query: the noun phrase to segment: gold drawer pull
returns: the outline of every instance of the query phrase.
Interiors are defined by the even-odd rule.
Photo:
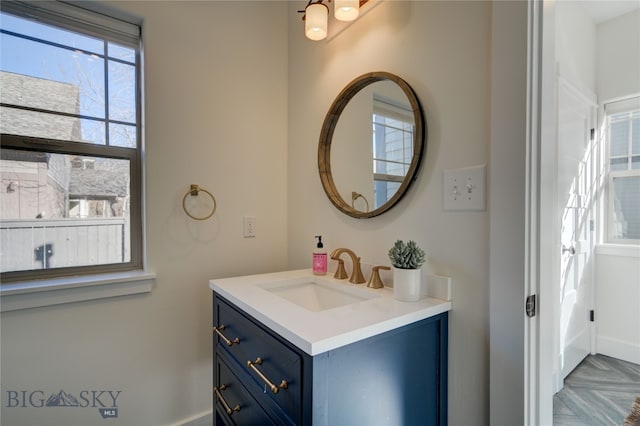
[[[213,331],[217,333],[225,342],[227,346],[231,347],[234,343],[239,345],[240,341],[238,337],[237,337],[232,341],[225,337],[221,332],[221,331],[225,329],[225,325],[221,325],[218,327],[213,326]]]
[[[279,389],[287,389],[288,385],[287,381],[283,379],[279,385],[275,385],[268,379],[264,375],[264,374],[257,369],[256,365],[262,365],[262,360],[259,356],[254,362],[250,361],[251,360],[247,361],[247,365],[256,372],[259,376],[267,385],[274,394],[278,393]]]
[[[218,387],[214,387],[214,391],[219,401],[221,402],[225,409],[226,413],[230,416],[234,413],[232,412],[237,412],[241,409],[240,405],[236,405],[235,407],[231,408],[223,397],[220,391],[225,389],[227,388],[225,384],[221,384],[219,388]]]

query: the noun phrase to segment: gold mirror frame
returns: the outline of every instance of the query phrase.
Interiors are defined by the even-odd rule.
[[[323,188],[329,199],[337,209],[354,218],[368,218],[377,216],[391,209],[404,196],[415,179],[426,147],[426,138],[427,130],[421,105],[415,93],[408,83],[396,75],[386,72],[370,72],[362,75],[354,79],[342,90],[334,101],[326,114],[319,139],[318,154],[318,169]],[[378,81],[393,81],[401,88],[409,101],[414,118],[415,127],[413,145],[413,154],[409,170],[395,194],[383,205],[371,211],[365,212],[356,209],[342,198],[335,185],[331,170],[330,154],[333,135],[341,114],[351,99],[363,88]]]

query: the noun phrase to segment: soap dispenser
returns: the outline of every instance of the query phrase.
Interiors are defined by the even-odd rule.
[[[327,271],[327,253],[323,245],[322,240],[322,236],[315,236],[318,240],[316,247],[313,252],[312,267],[314,275],[326,275]]]

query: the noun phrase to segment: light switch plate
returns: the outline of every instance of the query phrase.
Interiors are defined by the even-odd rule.
[[[451,211],[484,211],[486,208],[485,184],[486,165],[481,165],[465,168],[444,170],[444,210]]]
[[[244,216],[244,237],[247,238],[252,238],[256,237],[256,217],[252,216]]]

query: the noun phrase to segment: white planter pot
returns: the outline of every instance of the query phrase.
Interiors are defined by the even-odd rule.
[[[409,302],[418,301],[421,295],[421,269],[401,269],[393,267],[393,295],[396,300]]]

